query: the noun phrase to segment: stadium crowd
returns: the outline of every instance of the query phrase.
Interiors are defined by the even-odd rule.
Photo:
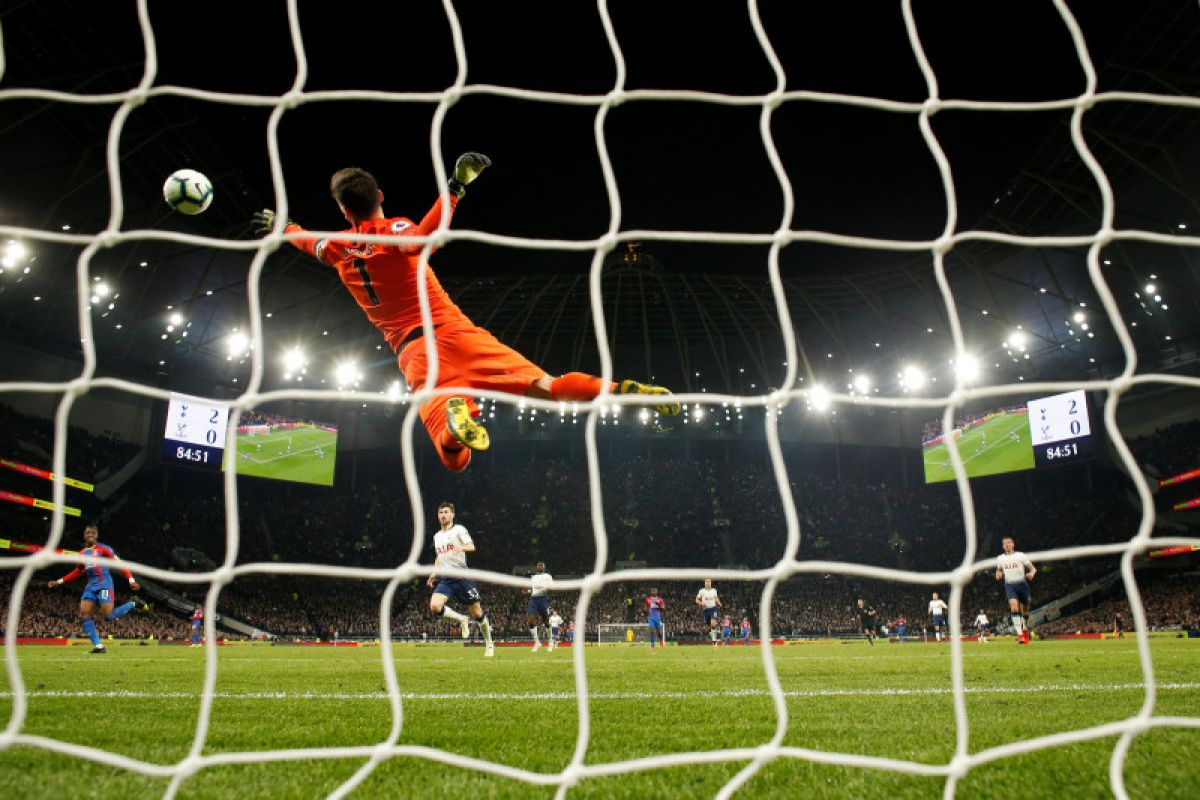
[[[659,568],[703,567],[768,568],[785,556],[788,540],[786,517],[774,473],[761,449],[748,447],[731,461],[709,456],[625,454],[602,459],[601,472],[611,571],[625,562]],[[524,574],[539,559],[559,578],[592,571],[596,557],[585,466],[577,459],[527,457],[524,452],[479,465],[458,476],[435,470],[421,476],[424,526],[420,564],[434,561],[428,537],[437,501],[452,500],[477,545],[470,566],[504,574]],[[407,559],[413,547],[413,513],[405,486],[381,469],[364,469],[355,485],[324,489],[251,479],[239,481],[237,565],[297,563],[390,570]],[[920,572],[949,570],[960,565],[967,548],[961,501],[953,484],[908,488],[790,467],[788,477],[799,524],[798,559],[861,564]],[[1002,589],[991,573],[1001,536],[1013,534],[1024,551],[1126,541],[1136,532],[1140,513],[1128,499],[1130,482],[1115,469],[1089,466],[1028,479],[1014,476],[973,483],[978,574],[966,588],[960,613],[967,624],[982,607],[994,621],[1007,617]],[[154,464],[137,475],[98,515],[102,539],[124,558],[183,573],[211,569],[228,555],[221,476]],[[377,638],[384,581],[255,572],[240,574],[220,595],[218,612],[274,634],[303,638]],[[860,596],[876,608],[882,625],[904,620],[910,633],[926,629],[931,591],[948,598],[950,586],[854,578],[832,569],[828,574],[802,573],[780,584],[772,602],[771,633],[790,636],[852,633],[858,626],[851,607]],[[56,570],[37,575],[22,603],[21,631],[78,635],[76,591],[46,591],[41,579],[62,574]],[[422,576],[398,587],[391,610],[392,636],[413,639],[454,635],[450,626],[427,611],[429,593]],[[1163,582],[1147,577],[1152,626],[1194,626],[1197,618],[1195,577]],[[1111,555],[1040,564],[1034,599],[1046,602],[1118,567]],[[643,601],[651,586],[617,581],[591,598],[586,633],[594,636],[596,624],[645,621]],[[485,607],[499,636],[526,636],[525,599],[520,589],[480,581]],[[671,636],[699,636],[703,624],[693,602],[700,581],[660,581]],[[725,607],[738,622],[744,614],[759,632],[762,582],[718,581]],[[114,635],[186,636],[186,619],[157,610],[111,626]],[[1195,464],[1195,423],[1156,440],[1131,443],[1182,465]],[[46,539],[46,514],[6,506],[0,513],[6,536],[35,543]],[[1051,624],[1046,631],[1106,625],[1123,601],[1099,598],[1099,604]],[[203,600],[207,586],[180,582],[166,587],[192,600]],[[573,618],[578,594],[554,595],[553,605],[564,618]],[[69,519],[63,546],[77,547],[81,524]]]

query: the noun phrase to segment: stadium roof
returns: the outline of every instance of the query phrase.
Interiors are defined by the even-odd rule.
[[[781,328],[769,280],[769,238],[779,227],[908,242],[936,240],[946,225],[946,194],[914,113],[808,99],[784,100],[770,117],[770,132],[795,195],[795,212],[784,220],[784,195],[761,140],[762,105],[629,98],[605,111],[604,139],[620,192],[619,232],[647,231],[609,253],[603,285],[606,322],[618,374],[653,378],[690,391],[757,393],[783,379]],[[420,217],[432,202],[447,164],[462,150],[482,149],[496,162],[457,211],[454,229],[554,241],[586,241],[605,236],[613,219],[596,145],[597,106],[562,93],[603,98],[618,72],[595,7],[459,7],[468,84],[557,93],[552,103],[475,90],[445,109],[440,142],[446,165],[433,165],[429,141],[438,93],[456,80],[454,43],[441,1],[374,7],[368,29],[332,4],[299,6],[309,92],[348,89],[411,93],[396,99],[306,100],[283,115],[278,133],[291,215],[313,230],[341,227],[324,185],[332,170],[354,163],[379,176],[388,214]],[[66,17],[51,4],[24,2],[3,13],[4,71],[0,86],[0,225],[89,234],[103,230],[111,213],[105,151],[117,103],[51,101],[12,92],[40,88],[92,95],[128,91],[142,81],[145,57],[135,2],[87,4]],[[100,370],[191,392],[245,378],[247,354],[229,349],[234,331],[246,332],[248,251],[220,250],[147,238],[98,250],[89,267]],[[808,376],[839,389],[854,371],[870,373],[882,393],[899,391],[894,375],[911,363],[949,379],[954,346],[930,251],[797,242],[782,249],[779,268]],[[969,350],[979,358],[987,382],[1112,375],[1123,367],[1123,356],[1088,274],[1084,246],[1030,248],[975,239],[955,245],[945,263]],[[129,113],[119,143],[124,230],[151,229],[248,240],[251,212],[275,204],[266,144],[270,106],[215,103],[177,94],[155,94]],[[1070,138],[1071,108],[1017,111],[942,109],[930,123],[954,170],[958,229],[1028,236],[1089,236],[1101,226],[1101,193]],[[599,368],[588,288],[592,249],[526,249],[471,240],[450,243],[432,263],[468,315],[552,371]],[[1086,85],[1071,39],[1052,5],[915,3],[916,21],[943,99],[1038,101],[1075,97]],[[904,29],[901,5],[763,3],[763,25],[792,91],[836,92],[920,104],[929,94]],[[1194,238],[1200,226],[1196,173],[1200,107],[1106,100],[1084,114],[1083,133],[1116,192],[1115,228]],[[625,66],[624,89],[689,89],[732,96],[765,95],[776,83],[743,5],[702,16],[688,3],[613,3],[609,9]],[[154,85],[263,96],[287,93],[297,76],[285,2],[188,7],[149,3],[158,63]],[[397,378],[393,358],[331,272],[289,248],[273,255],[261,281],[268,387],[283,382],[278,354],[297,345],[308,353],[310,382],[328,375],[337,360],[355,357],[364,368],[364,388],[383,389]],[[1200,97],[1200,8],[1166,1],[1137,4],[1071,3],[1098,72],[1098,90]],[[1133,335],[1143,369],[1194,369],[1200,312],[1196,247],[1122,240],[1104,248],[1105,273]],[[71,355],[79,351],[74,271],[84,247],[33,238],[0,278],[0,337]],[[217,199],[204,216],[189,218],[170,212],[158,196],[164,176],[182,166],[203,170],[216,183]],[[719,232],[722,241],[685,241],[653,231]]]

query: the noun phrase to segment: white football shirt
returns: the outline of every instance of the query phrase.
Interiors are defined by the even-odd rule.
[[[1005,583],[1022,583],[1026,581],[1026,575],[1028,568],[1032,568],[1032,564],[1022,552],[1016,551],[1010,555],[1002,553],[997,560],[998,568],[1003,571]]]
[[[538,597],[547,595],[547,591],[552,582],[552,576],[548,573],[536,573],[531,576],[531,596]]]
[[[976,627],[986,627],[988,624],[988,619],[985,614],[980,613],[976,618],[975,623]]]
[[[929,604],[929,613],[934,616],[944,616],[948,607],[945,601],[939,599],[935,600],[931,600]]]
[[[549,616],[549,625],[554,628],[561,627],[562,623],[562,618],[556,613]]]
[[[459,524],[455,524],[448,530],[439,530],[434,536],[433,540],[436,553],[441,557],[440,565],[444,566],[463,569],[467,568],[466,553],[450,551],[451,544],[458,547],[474,544],[465,527]]]
[[[716,589],[701,588],[698,592],[697,599],[700,600],[704,608],[712,608],[716,607],[718,599],[718,593]]]

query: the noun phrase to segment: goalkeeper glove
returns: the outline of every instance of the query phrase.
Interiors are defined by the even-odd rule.
[[[486,155],[475,152],[468,152],[463,154],[457,159],[454,172],[448,183],[448,188],[451,193],[460,198],[465,194],[465,186],[478,177],[485,168],[491,165],[491,161]]]
[[[276,216],[275,212],[270,209],[264,209],[254,213],[252,219],[252,225],[255,233],[266,234],[271,232],[274,227]],[[289,219],[284,227],[295,223]]]

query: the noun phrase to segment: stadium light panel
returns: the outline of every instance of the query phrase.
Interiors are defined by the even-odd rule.
[[[183,319],[181,314],[177,312],[170,314],[168,319],[170,324],[174,326],[182,325]]]
[[[1014,347],[1020,347],[1024,345],[1026,341],[1026,336],[1024,332],[1017,330],[1010,333],[1007,342]]]
[[[809,401],[811,406],[814,410],[821,411],[828,409],[831,403],[829,392],[821,384],[813,387],[809,392]]]
[[[346,361],[336,365],[334,377],[339,388],[350,386],[356,383],[359,376],[358,364],[354,361]]]
[[[853,386],[855,390],[861,394],[867,394],[871,388],[871,380],[869,376],[865,375],[857,375],[853,381]]]
[[[249,338],[245,333],[235,330],[229,336],[226,343],[227,349],[227,353],[231,356],[237,357],[248,351],[250,347],[250,342]]]
[[[283,365],[286,372],[291,373],[295,372],[303,368],[307,362],[304,353],[300,347],[293,347],[285,352],[282,359]]]
[[[924,372],[914,365],[906,365],[903,369],[901,377],[903,387],[909,390],[917,391],[924,386],[926,379]]]
[[[979,378],[980,374],[980,365],[978,359],[972,355],[964,352],[959,358],[956,367],[956,373],[958,377],[962,382],[967,383],[973,382]]]

